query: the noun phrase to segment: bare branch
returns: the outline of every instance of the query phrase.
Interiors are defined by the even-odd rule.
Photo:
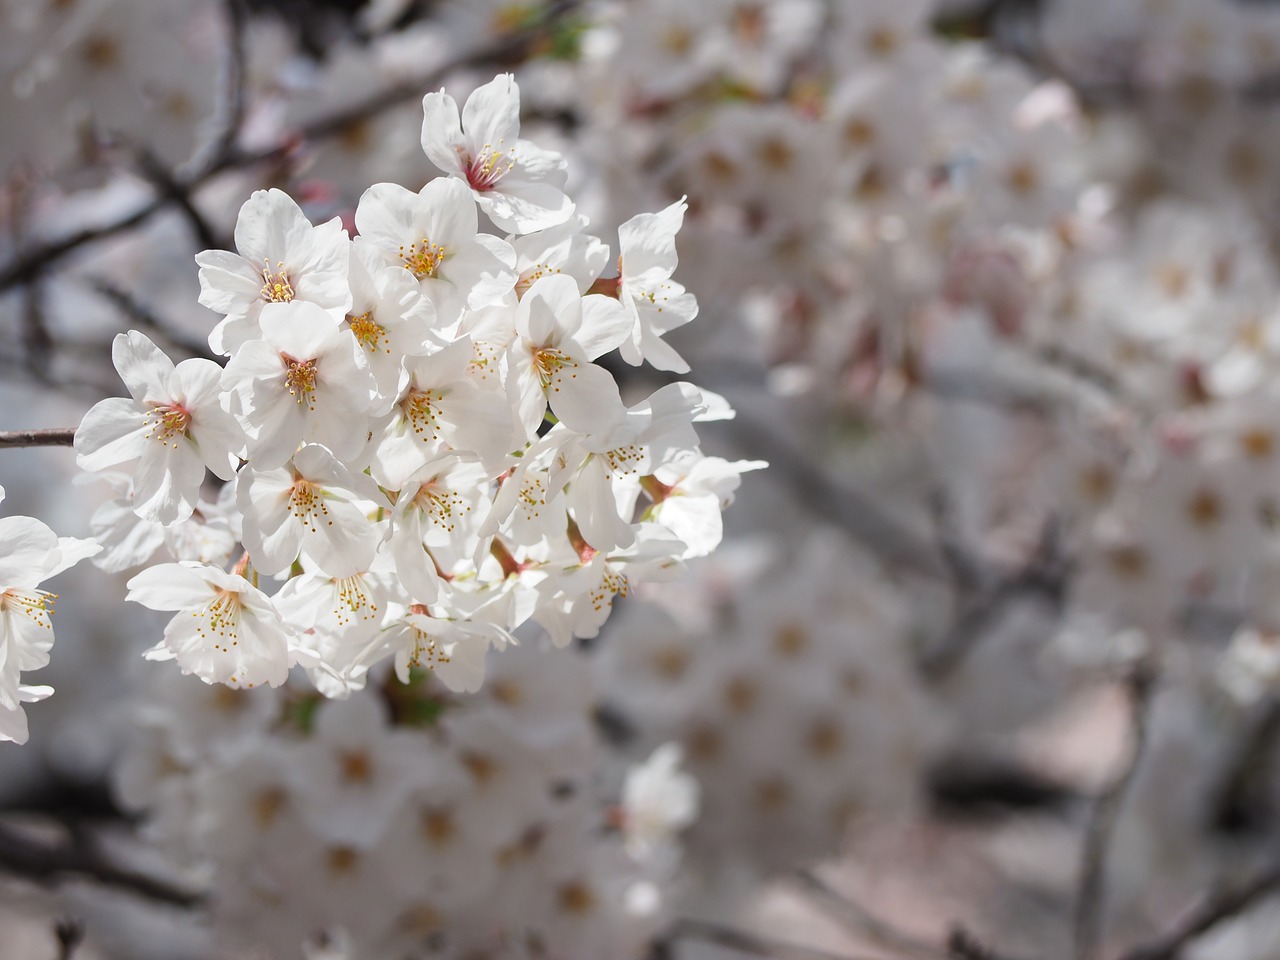
[[[993,584],[967,596],[962,588],[959,599],[960,613],[947,631],[922,653],[920,665],[925,676],[936,681],[951,673],[1015,601],[1039,598],[1056,607],[1061,603],[1071,568],[1062,556],[1056,522],[1051,519],[1045,526],[1035,553],[1022,567],[996,580]],[[976,574],[968,573],[965,580],[956,584],[960,589],[976,579]],[[957,548],[953,545],[943,549],[953,555]],[[947,559],[954,570],[956,561],[950,554]]]
[[[821,949],[792,944],[763,937],[731,927],[699,920],[681,919],[676,921],[667,937],[668,940],[688,939],[700,940],[720,946],[776,960],[858,960],[858,958]]]
[[[75,432],[75,428],[56,428],[19,431],[0,431],[0,448],[11,448],[57,446],[72,446]]]
[[[855,933],[867,937],[878,945],[923,960],[945,960],[949,953],[940,947],[901,930],[871,913],[830,886],[826,881],[810,870],[797,870],[794,876],[814,899],[817,906],[830,916]]]
[[[70,839],[64,842],[41,842],[0,823],[0,869],[12,875],[45,885],[52,885],[67,877],[82,877],[107,886],[128,891],[147,899],[184,907],[196,906],[200,901],[200,895],[147,875],[117,866],[109,861],[83,831],[72,831]]]
[[[1106,860],[1115,826],[1125,797],[1136,775],[1146,747],[1151,705],[1155,686],[1155,675],[1148,664],[1139,663],[1125,680],[1130,702],[1132,741],[1129,759],[1123,771],[1097,796],[1086,830],[1077,890],[1075,917],[1075,960],[1093,960],[1097,955],[1102,933],[1106,895]]]
[[[563,0],[549,6],[540,22],[481,49],[462,54],[411,81],[394,84],[354,105],[305,125],[274,146],[245,153],[234,148],[234,139],[223,155],[215,155],[195,173],[186,177],[174,176],[172,181],[187,194],[219,174],[285,158],[306,140],[326,139],[339,134],[354,121],[378,114],[398,104],[420,96],[448,74],[463,67],[500,63],[518,56],[578,6],[578,0]],[[170,192],[164,192],[130,213],[118,218],[27,250],[0,270],[0,291],[32,281],[42,272],[84,246],[127,231],[144,223],[175,201]]]
[[[1150,941],[1135,947],[1121,956],[1120,960],[1174,960],[1186,946],[1221,923],[1235,918],[1267,897],[1280,891],[1280,862],[1277,862],[1239,886],[1224,889],[1206,897],[1203,902],[1184,919],[1170,930]]]

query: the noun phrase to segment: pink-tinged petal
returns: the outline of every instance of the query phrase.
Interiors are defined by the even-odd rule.
[[[461,120],[466,142],[473,156],[486,146],[497,153],[514,148],[519,138],[520,122],[520,99],[518,87],[512,74],[502,74],[473,91],[463,107]]]
[[[528,234],[564,223],[573,215],[575,206],[564,192],[550,183],[518,180],[510,176],[504,178],[494,190],[477,194],[476,198],[481,208],[493,223],[502,230],[517,234]]]
[[[148,338],[137,330],[117,335],[113,340],[112,351],[113,363],[134,400],[145,404],[149,403],[166,404],[172,401],[171,380],[174,370],[173,362]]]
[[[526,440],[532,439],[543,421],[547,406],[547,398],[532,363],[532,358],[528,350],[518,343],[512,346],[507,353],[508,375],[506,382],[507,395],[515,410],[518,425],[523,428]]]
[[[134,510],[140,518],[167,526],[189,517],[198,501],[200,486],[204,478],[205,468],[193,443],[189,438],[181,437],[172,442],[177,446],[156,444],[141,459],[134,476],[135,491]]]
[[[554,275],[536,280],[521,300],[516,313],[516,328],[520,336],[536,346],[547,347],[558,346],[563,340],[576,334],[581,324],[581,306],[583,300],[573,279],[563,275]]]
[[[123,398],[108,398],[97,403],[85,415],[75,433],[73,444],[77,454],[77,464],[81,470],[96,471],[135,460],[143,454],[150,442],[145,439],[146,429],[145,417],[132,402]]]
[[[198,253],[195,258],[199,268],[200,295],[198,303],[223,315],[242,313],[247,305],[260,298],[263,281],[261,264],[256,268],[243,258],[228,251],[211,250]]]
[[[669,278],[676,268],[678,261],[675,244],[675,237],[682,225],[687,205],[683,199],[656,213],[646,213],[635,216],[619,227],[620,255],[624,277],[637,277],[651,270],[655,271],[664,279]]]
[[[460,152],[465,149],[458,107],[453,97],[441,91],[426,94],[423,100],[424,119],[421,136],[421,145],[428,159],[439,169],[449,174],[464,175]]]
[[[391,263],[397,262],[398,251],[410,243],[419,241],[427,226],[419,214],[420,205],[418,195],[398,184],[378,183],[369,187],[360,198],[355,215],[355,223],[360,235],[373,243]]]
[[[49,575],[57,561],[58,538],[48,526],[34,518],[22,516],[0,517],[0,591],[11,587],[33,588]]]
[[[310,229],[311,225],[297,203],[285,192],[274,188],[254,192],[241,208],[235,229],[235,244],[241,256],[256,268],[268,264],[274,269],[278,261],[282,259],[291,238],[300,236],[305,229]]]
[[[59,560],[45,574],[45,578],[51,578],[77,564],[82,560],[96,556],[103,551],[103,546],[94,539],[67,537],[58,537]]]
[[[575,366],[565,366],[557,370],[547,391],[548,403],[559,420],[570,430],[588,436],[603,436],[619,426],[625,420],[626,410],[613,376],[603,368],[591,363],[579,363]]]
[[[128,581],[126,600],[136,602],[153,610],[172,611],[201,607],[214,598],[215,588],[201,573],[204,565],[192,563],[166,563],[147,568]]]
[[[431,242],[442,246],[451,253],[455,247],[471,243],[476,236],[479,224],[475,201],[469,188],[462,182],[453,178],[438,178],[425,184],[419,193],[420,203],[431,211],[428,238]]]
[[[603,458],[593,457],[574,478],[569,491],[569,501],[582,534],[587,543],[599,551],[630,547],[634,542],[634,534],[631,525],[620,517],[612,481]]]
[[[586,357],[593,360],[613,350],[626,341],[633,329],[632,317],[616,299],[596,294],[591,294],[581,299],[581,325],[573,338]]]
[[[666,371],[683,374],[689,372],[690,368],[687,362],[670,346],[655,334],[646,330],[642,336],[642,350],[645,360],[656,369]]]

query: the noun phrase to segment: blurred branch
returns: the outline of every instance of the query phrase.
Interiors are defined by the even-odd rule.
[[[90,287],[110,302],[118,309],[137,327],[158,335],[193,356],[216,361],[220,359],[208,348],[207,344],[189,337],[162,319],[145,304],[128,292],[102,277],[95,277],[90,280]]]
[[[943,549],[955,574],[960,613],[950,628],[921,655],[920,666],[926,678],[937,681],[950,674],[1015,601],[1040,598],[1057,608],[1062,603],[1071,567],[1062,555],[1056,522],[1050,519],[1045,525],[1038,545],[1031,558],[1020,568],[975,591],[971,585],[980,579],[972,570],[978,568],[971,558],[965,560],[965,570],[958,569],[959,557],[955,543],[944,535],[940,541],[951,546]]]
[[[1280,863],[1278,861],[1238,887],[1224,889],[1209,896],[1181,922],[1165,933],[1124,953],[1119,960],[1174,960],[1186,946],[1221,923],[1235,918],[1267,897],[1280,891]]]
[[[665,939],[669,942],[682,939],[699,940],[716,945],[775,960],[859,960],[853,956],[831,952],[826,950],[787,943],[766,938],[731,927],[699,920],[678,919]]]
[[[1273,696],[1263,702],[1238,742],[1231,743],[1232,752],[1217,786],[1212,807],[1212,828],[1231,833],[1242,833],[1269,823],[1272,816],[1272,805],[1267,781],[1277,740],[1280,736],[1280,700]]]
[[[82,829],[69,829],[69,839],[63,842],[46,842],[35,839],[0,823],[0,871],[44,885],[52,885],[66,877],[78,877],[94,881],[105,886],[127,891],[147,899],[183,907],[195,906],[201,899],[199,894],[177,887],[162,880],[115,865],[106,858],[88,833]]]
[[[196,207],[191,196],[193,185],[180,182],[151,151],[142,146],[135,151],[138,170],[156,189],[160,197],[177,205],[189,223],[197,241],[203,249],[219,248],[224,245],[207,219]]]
[[[873,914],[835,889],[811,870],[802,869],[795,872],[793,876],[824,912],[853,932],[866,937],[880,946],[923,960],[945,960],[950,954],[940,947],[901,930]]]
[[[75,428],[58,428],[18,431],[0,431],[0,448],[40,447],[45,446],[72,446]]]
[[[1124,799],[1136,775],[1146,748],[1151,706],[1155,687],[1155,675],[1149,663],[1137,663],[1125,681],[1130,703],[1132,743],[1128,760],[1124,769],[1097,797],[1086,829],[1077,892],[1075,916],[1075,960],[1093,960],[1097,954],[1102,931],[1106,896],[1106,864],[1113,834]]]
[[[59,947],[58,960],[71,960],[84,939],[85,929],[83,922],[76,918],[68,917],[55,921],[54,931]]]
[[[511,60],[547,34],[560,20],[578,6],[578,0],[563,0],[549,5],[541,21],[478,50],[462,54],[410,81],[393,84],[360,102],[303,125],[273,146],[244,153],[233,146],[238,130],[221,135],[224,153],[215,154],[193,174],[172,177],[174,190],[165,191],[129,214],[26,250],[0,269],[0,291],[31,282],[42,272],[84,246],[137,227],[173,203],[175,190],[189,197],[193,190],[222,173],[285,158],[306,141],[332,138],[358,120],[364,120],[408,100],[419,97],[453,71],[469,66],[478,66]],[[228,5],[233,17],[240,4],[232,2]],[[231,117],[242,117],[242,110],[232,110]]]

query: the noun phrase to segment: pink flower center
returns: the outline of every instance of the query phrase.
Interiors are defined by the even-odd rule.
[[[508,153],[495,151],[490,144],[486,144],[475,158],[468,157],[465,164],[466,177],[471,188],[479,192],[486,192],[492,190],[501,178],[514,167],[514,160]]]
[[[154,439],[162,444],[173,446],[176,450],[178,437],[185,436],[191,421],[191,413],[181,404],[173,403],[171,404],[154,404],[145,416],[146,428],[145,439]]]

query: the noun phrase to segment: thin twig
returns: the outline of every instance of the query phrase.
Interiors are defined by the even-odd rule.
[[[1056,522],[1051,519],[1046,523],[1039,543],[1032,557],[1022,567],[998,579],[985,589],[966,597],[962,590],[960,600],[961,611],[947,631],[923,651],[919,667],[927,678],[937,681],[952,673],[973,648],[1016,600],[1040,599],[1057,608],[1063,600],[1071,567],[1062,556]],[[948,556],[949,565],[954,569],[955,561]]]
[[[194,339],[177,330],[129,292],[103,277],[93,277],[90,281],[90,286],[124,314],[135,326],[156,334],[193,356],[216,361],[219,359],[204,342]]]
[[[853,932],[864,936],[883,947],[925,960],[945,960],[949,953],[938,946],[897,928],[837,891],[811,870],[800,869],[794,875],[819,908]]]
[[[1184,919],[1170,930],[1143,944],[1138,945],[1121,956],[1120,960],[1174,960],[1184,947],[1219,924],[1235,918],[1267,897],[1280,891],[1280,861],[1263,870],[1254,877],[1237,887],[1224,889],[1210,895]]]
[[[682,939],[700,940],[720,946],[776,960],[859,960],[851,955],[834,953],[826,950],[783,942],[760,936],[732,927],[699,920],[681,919],[676,921],[667,937],[668,941]]]
[[[273,146],[250,152],[229,148],[224,156],[215,156],[193,175],[173,178],[188,193],[221,173],[285,158],[306,140],[325,139],[339,134],[354,121],[369,117],[422,94],[448,74],[465,66],[479,66],[512,58],[555,26],[558,20],[578,6],[577,0],[564,0],[549,6],[541,22],[483,48],[459,56],[411,81],[394,84],[358,103],[304,125]],[[173,197],[165,194],[153,198],[132,212],[118,218],[27,250],[0,270],[0,291],[32,281],[37,275],[85,245],[125,232],[146,222],[173,202]]]
[[[200,895],[151,876],[117,866],[106,859],[96,846],[74,832],[70,841],[49,843],[39,841],[0,823],[0,870],[45,885],[51,885],[67,877],[84,877],[106,886],[128,891],[147,899],[188,908],[199,903]]]
[[[54,931],[59,947],[58,960],[71,960],[82,942],[85,934],[85,928],[82,921],[73,917],[64,917],[55,922]]]
[[[166,198],[176,204],[189,223],[197,241],[203,249],[221,248],[224,244],[204,214],[196,207],[191,195],[192,185],[179,181],[151,151],[144,147],[135,149],[136,160],[139,173],[155,187],[161,197]]]
[[[21,430],[17,431],[0,431],[0,448],[11,448],[57,446],[72,446],[75,432],[75,428],[58,428],[54,429]]]
[[[1146,748],[1155,681],[1154,673],[1147,663],[1139,663],[1125,680],[1130,703],[1132,738],[1129,758],[1124,769],[1096,798],[1086,830],[1077,889],[1074,930],[1075,960],[1093,960],[1097,955],[1102,932],[1106,901],[1107,859],[1112,837],[1124,799],[1136,775]]]
[[[947,956],[953,960],[1013,960],[1005,955],[996,952],[979,941],[975,936],[962,926],[957,926],[952,929],[947,942]]]

